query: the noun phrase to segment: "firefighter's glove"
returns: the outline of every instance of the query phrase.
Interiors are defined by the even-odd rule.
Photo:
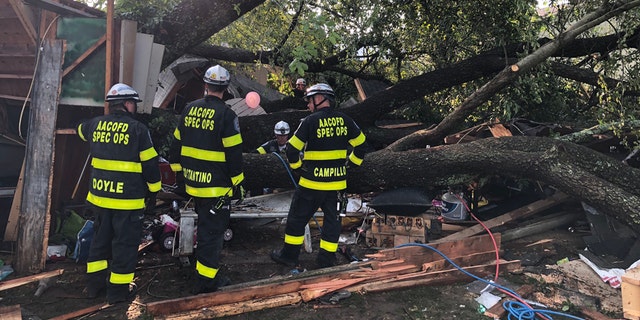
[[[241,184],[236,186],[235,185],[234,196],[238,197],[237,198],[236,205],[237,205],[241,204],[244,200],[246,195],[246,192],[244,186]]]
[[[156,206],[157,192],[149,192],[147,195],[146,199],[145,197],[145,211],[147,212],[151,212]]]

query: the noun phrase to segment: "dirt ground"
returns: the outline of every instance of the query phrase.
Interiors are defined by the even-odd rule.
[[[459,319],[488,319],[479,312],[479,304],[473,300],[479,295],[471,291],[469,281],[449,286],[428,286],[364,295],[354,294],[334,305],[317,301],[230,316],[223,319],[337,319]],[[130,304],[120,304],[82,316],[67,319],[154,319],[144,311],[146,303],[190,296],[188,283],[193,271],[192,267],[182,266],[179,260],[157,246],[152,245],[140,255],[135,281],[138,287],[136,299]],[[230,277],[234,284],[268,278],[277,275],[285,275],[292,271],[271,261],[268,254],[272,249],[281,247],[284,228],[279,219],[241,219],[232,221],[233,239],[225,243],[223,254],[223,266],[220,272]],[[0,292],[0,306],[20,305],[23,319],[50,319],[104,303],[104,298],[88,299],[81,296],[85,266],[68,260],[47,263],[46,270],[64,269],[64,273],[54,279],[48,289],[39,297],[34,296],[38,282],[32,283]],[[584,249],[582,235],[563,228],[504,243],[502,256],[509,260],[522,260],[525,272],[507,275],[503,278],[515,287],[524,283],[534,283],[537,291],[549,293],[550,285],[532,280],[526,273],[544,273],[547,267],[564,258],[576,260],[578,251]],[[358,258],[376,251],[366,246],[362,240],[350,247]],[[312,269],[315,253],[302,252],[301,259],[303,266]],[[528,249],[527,246],[543,239],[551,242],[541,250]],[[317,251],[319,231],[312,229],[314,252]],[[7,264],[11,263],[12,256],[4,253],[0,257]],[[348,263],[346,256],[338,255],[340,264]],[[16,275],[11,275],[6,279],[14,279]]]

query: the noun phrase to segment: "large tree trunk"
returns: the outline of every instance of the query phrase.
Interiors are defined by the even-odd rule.
[[[402,187],[443,187],[463,181],[453,181],[452,177],[463,175],[479,177],[497,175],[526,178],[550,185],[576,199],[582,201],[630,226],[636,231],[640,231],[640,189],[636,186],[640,178],[640,170],[627,166],[616,160],[582,146],[548,137],[515,137],[489,138],[463,144],[450,145],[400,152],[384,150],[368,153],[362,166],[349,169],[348,191],[360,193],[392,189]],[[249,187],[293,187],[293,182],[283,162],[275,155],[245,154],[245,170],[246,182]]]
[[[163,58],[163,65],[168,65],[183,54],[189,49],[198,45],[242,16],[264,2],[266,0],[238,0],[216,1],[190,0],[183,0],[176,6],[174,10],[162,18],[161,22],[153,32],[155,42],[166,45],[166,53]]]

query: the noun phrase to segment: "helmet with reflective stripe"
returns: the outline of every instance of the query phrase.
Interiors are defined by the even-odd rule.
[[[274,127],[274,133],[277,135],[286,135],[290,133],[290,127],[288,123],[284,121],[279,121]]]
[[[335,94],[332,88],[328,85],[323,83],[319,83],[312,86],[307,89],[305,96],[308,99],[315,95],[320,94],[324,96],[329,99],[333,99],[335,98]]]
[[[222,86],[229,85],[230,81],[230,75],[228,71],[224,68],[219,65],[214,66],[207,69],[203,78],[204,82],[209,84]]]
[[[131,86],[121,83],[117,83],[110,88],[106,96],[105,101],[109,102],[119,100],[133,100],[137,102],[143,101],[139,98],[139,94]]]

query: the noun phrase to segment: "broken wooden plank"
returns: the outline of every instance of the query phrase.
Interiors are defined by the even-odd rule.
[[[512,136],[512,135],[511,131],[498,122],[497,124],[489,125],[489,129],[493,136],[495,137],[499,137]]]
[[[60,275],[64,272],[64,268],[55,270],[34,275],[28,276],[10,280],[0,282],[0,291],[20,286],[26,284],[55,276]]]
[[[270,308],[280,307],[295,304],[303,301],[299,293],[288,293],[270,297],[232,303],[218,305],[185,312],[164,315],[154,317],[154,319],[170,320],[171,319],[180,320],[189,319],[213,319],[221,317],[230,316]]]
[[[503,319],[507,312],[503,307],[503,303],[507,301],[512,301],[515,299],[504,297],[500,301],[490,308],[485,311],[484,315],[492,318],[493,319]],[[521,297],[526,298],[533,293],[534,287],[531,285],[524,285],[514,291]]]
[[[500,250],[501,236],[499,233],[494,233],[493,238],[495,239],[497,248],[495,248],[490,235],[482,235],[458,239],[450,241],[440,241],[426,244],[426,247],[419,244],[382,250],[375,254],[367,255],[367,257],[380,260],[387,260],[400,258],[410,263],[418,263],[422,264],[423,261],[432,261],[441,259],[442,257],[438,252],[428,248],[432,248],[444,254],[449,258],[455,258],[481,252]]]
[[[567,195],[561,192],[557,191],[553,196],[539,200],[497,217],[483,222],[484,226],[480,224],[468,228],[464,230],[433,241],[436,242],[458,240],[478,234],[485,231],[485,226],[490,229],[499,226],[517,219],[525,218],[550,208],[566,201],[570,199]]]
[[[155,302],[146,305],[147,311],[154,316],[168,316],[178,314],[193,314],[194,310],[211,310],[220,306],[224,309],[231,305],[240,306],[251,305],[250,310],[259,306],[270,306],[270,303],[265,304],[261,302],[272,299],[277,296],[285,296],[294,301],[308,301],[319,297],[323,295],[343,288],[347,290],[357,284],[372,282],[380,283],[385,282],[392,282],[396,279],[409,279],[406,284],[413,282],[412,278],[423,278],[425,273],[422,269],[422,264],[434,260],[435,254],[427,249],[416,247],[405,247],[386,250],[379,257],[380,261],[370,262],[366,264],[362,263],[357,269],[341,269],[328,274],[326,270],[320,271],[318,275],[310,277],[280,277],[278,282],[261,283],[251,286],[244,285],[231,289],[224,287],[219,291],[207,294]],[[455,241],[450,243],[441,243],[436,245],[443,254],[460,257],[460,255],[471,255],[473,253],[463,250],[463,247],[472,248],[484,248],[486,252],[495,248],[487,235]],[[497,233],[497,247],[499,248],[500,235]],[[304,275],[312,272],[305,272],[299,275]],[[430,272],[435,275],[438,273]]]
[[[388,291],[402,289],[419,286],[432,285],[442,285],[455,283],[472,279],[471,277],[463,273],[457,269],[451,269],[453,270],[439,271],[420,274],[416,273],[411,278],[398,281],[385,280],[365,283],[347,288],[350,291],[355,292],[368,293]],[[467,267],[462,268],[478,277],[484,277],[491,274],[495,271],[495,264],[487,264]],[[521,268],[520,260],[514,261],[500,261],[501,272],[507,272]]]
[[[11,306],[0,306],[0,318],[4,320],[22,320],[21,309],[20,305],[13,305]]]
[[[100,311],[108,308],[112,306],[112,305],[101,303],[103,304],[100,304],[81,309],[76,311],[48,319],[50,320],[67,320],[86,315]]]
[[[502,234],[502,241],[509,241],[540,233],[561,226],[566,225],[577,220],[579,218],[584,216],[584,212],[579,212],[569,213],[565,211],[561,211],[553,214],[541,221],[525,225],[525,226],[508,230]]]

